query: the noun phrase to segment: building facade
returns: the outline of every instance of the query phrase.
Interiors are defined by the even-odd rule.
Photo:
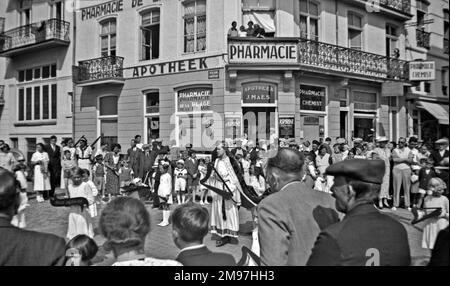
[[[448,84],[449,70],[449,0],[428,1],[424,0],[416,0],[412,10],[413,18],[406,23],[407,38],[406,49],[407,60],[413,63],[412,66],[419,67],[418,71],[427,71],[429,72],[419,73],[419,77],[411,78],[411,87],[406,95],[408,114],[408,136],[417,135],[422,138],[426,138],[428,141],[433,142],[438,138],[445,136],[448,137],[449,113],[448,105],[449,103],[449,88]]]
[[[131,138],[142,133],[144,142],[148,143],[154,138],[161,138],[167,145],[172,140],[181,146],[192,142],[197,149],[208,149],[217,139],[242,137],[245,132],[251,140],[270,139],[271,132],[281,137],[312,140],[327,137],[362,138],[368,140],[376,136],[386,136],[393,140],[408,133],[406,126],[408,119],[406,94],[409,89],[405,23],[413,18],[410,1],[381,1],[379,6],[369,5],[371,1],[320,1],[298,0],[279,1],[253,0],[206,0],[186,1],[164,0],[119,0],[115,1],[81,1],[76,14],[77,32],[74,102],[75,138],[84,135],[92,141],[102,134],[104,141],[128,145]],[[233,20],[245,27],[250,20],[264,28],[265,38],[226,36]]]
[[[29,161],[37,143],[48,141],[50,135],[56,135],[59,139],[72,137],[72,103],[71,96],[73,89],[72,73],[73,55],[73,35],[72,14],[66,5],[68,1],[61,0],[43,1],[20,0],[16,1],[0,1],[0,7],[2,22],[2,32],[0,36],[0,93],[4,96],[0,100],[0,138],[10,143],[11,147],[19,149],[25,153]]]

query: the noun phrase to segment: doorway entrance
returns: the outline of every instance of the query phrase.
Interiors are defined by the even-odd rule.
[[[270,129],[273,128],[276,133],[277,127],[277,116],[275,107],[242,107],[243,119],[243,132],[248,135],[248,139],[252,140],[256,143],[263,139],[268,141],[270,138]]]
[[[372,117],[359,117],[355,116],[354,121],[354,133],[353,137],[356,138],[360,138],[364,140],[364,141],[371,142],[374,138],[375,134],[374,123],[374,118]]]

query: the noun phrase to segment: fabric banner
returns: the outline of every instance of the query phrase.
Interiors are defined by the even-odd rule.
[[[273,33],[275,32],[275,28],[274,13],[270,11],[248,11],[250,12],[245,12],[243,16],[243,22],[244,26],[247,26],[247,22],[251,21],[255,24],[259,24],[265,31],[267,33]]]

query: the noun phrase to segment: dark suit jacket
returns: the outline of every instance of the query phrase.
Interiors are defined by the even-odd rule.
[[[431,178],[433,178],[437,176],[435,171],[434,168],[431,168],[429,173],[427,175],[425,168],[421,168],[418,175],[419,179],[419,188],[426,190],[428,189],[428,184]]]
[[[58,172],[61,168],[61,149],[57,144],[55,147],[55,152],[52,148],[50,144],[46,145],[45,144],[44,151],[48,154],[49,158],[49,171],[51,171]]]
[[[132,148],[130,148],[127,150],[127,154],[130,161],[130,166],[135,174],[139,174],[140,162],[140,154],[143,151],[138,148],[137,147],[135,152]]]
[[[185,266],[236,266],[235,261],[232,255],[224,253],[216,253],[212,252],[205,246],[200,248],[182,251],[179,254],[176,260]]]
[[[433,158],[435,162],[434,165],[437,166],[443,166],[439,163],[446,157],[449,157],[449,151],[445,150],[444,152],[444,156],[441,156],[439,152],[439,151],[436,150],[431,153],[431,157]]]
[[[305,265],[310,254],[315,241],[321,230],[339,220],[338,214],[335,209],[335,203],[330,194],[313,190],[302,182],[295,182],[288,185],[282,190],[272,194],[262,200],[258,207],[258,220],[259,224],[258,231],[260,246],[260,254],[262,265],[277,266],[301,266]]]
[[[198,159],[196,159],[195,158],[194,163],[191,158],[187,158],[185,161],[185,167],[189,175],[188,174],[188,179],[192,180],[192,178],[197,172],[198,174]]]
[[[146,155],[144,151],[138,153],[140,163],[139,164],[139,177],[143,179],[144,180],[147,173],[147,172],[151,170],[158,155],[157,151],[150,151],[148,155]]]
[[[346,216],[342,221],[327,228],[320,234],[315,244],[307,264],[309,266],[370,266],[374,265],[385,266],[409,266],[411,262],[409,244],[406,230],[401,223],[387,215],[380,213],[371,203],[366,203],[355,206]]]
[[[65,241],[64,239],[51,234],[42,233],[20,229],[13,226],[10,223],[6,218],[0,218],[0,266],[60,266],[64,264],[65,256]]]

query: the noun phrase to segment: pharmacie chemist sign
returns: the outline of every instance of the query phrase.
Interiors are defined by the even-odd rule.
[[[326,91],[325,87],[314,86],[310,85],[300,85],[299,93],[300,103],[300,110],[319,111],[325,111],[326,101],[325,103],[326,98],[325,95]]]
[[[297,63],[297,43],[281,42],[274,43],[272,42],[235,42],[229,44],[229,62],[232,63]]]
[[[177,111],[180,112],[206,111],[209,111],[211,108],[210,98],[212,93],[212,88],[206,87],[202,87],[200,88],[191,88],[178,91],[177,96]]]

